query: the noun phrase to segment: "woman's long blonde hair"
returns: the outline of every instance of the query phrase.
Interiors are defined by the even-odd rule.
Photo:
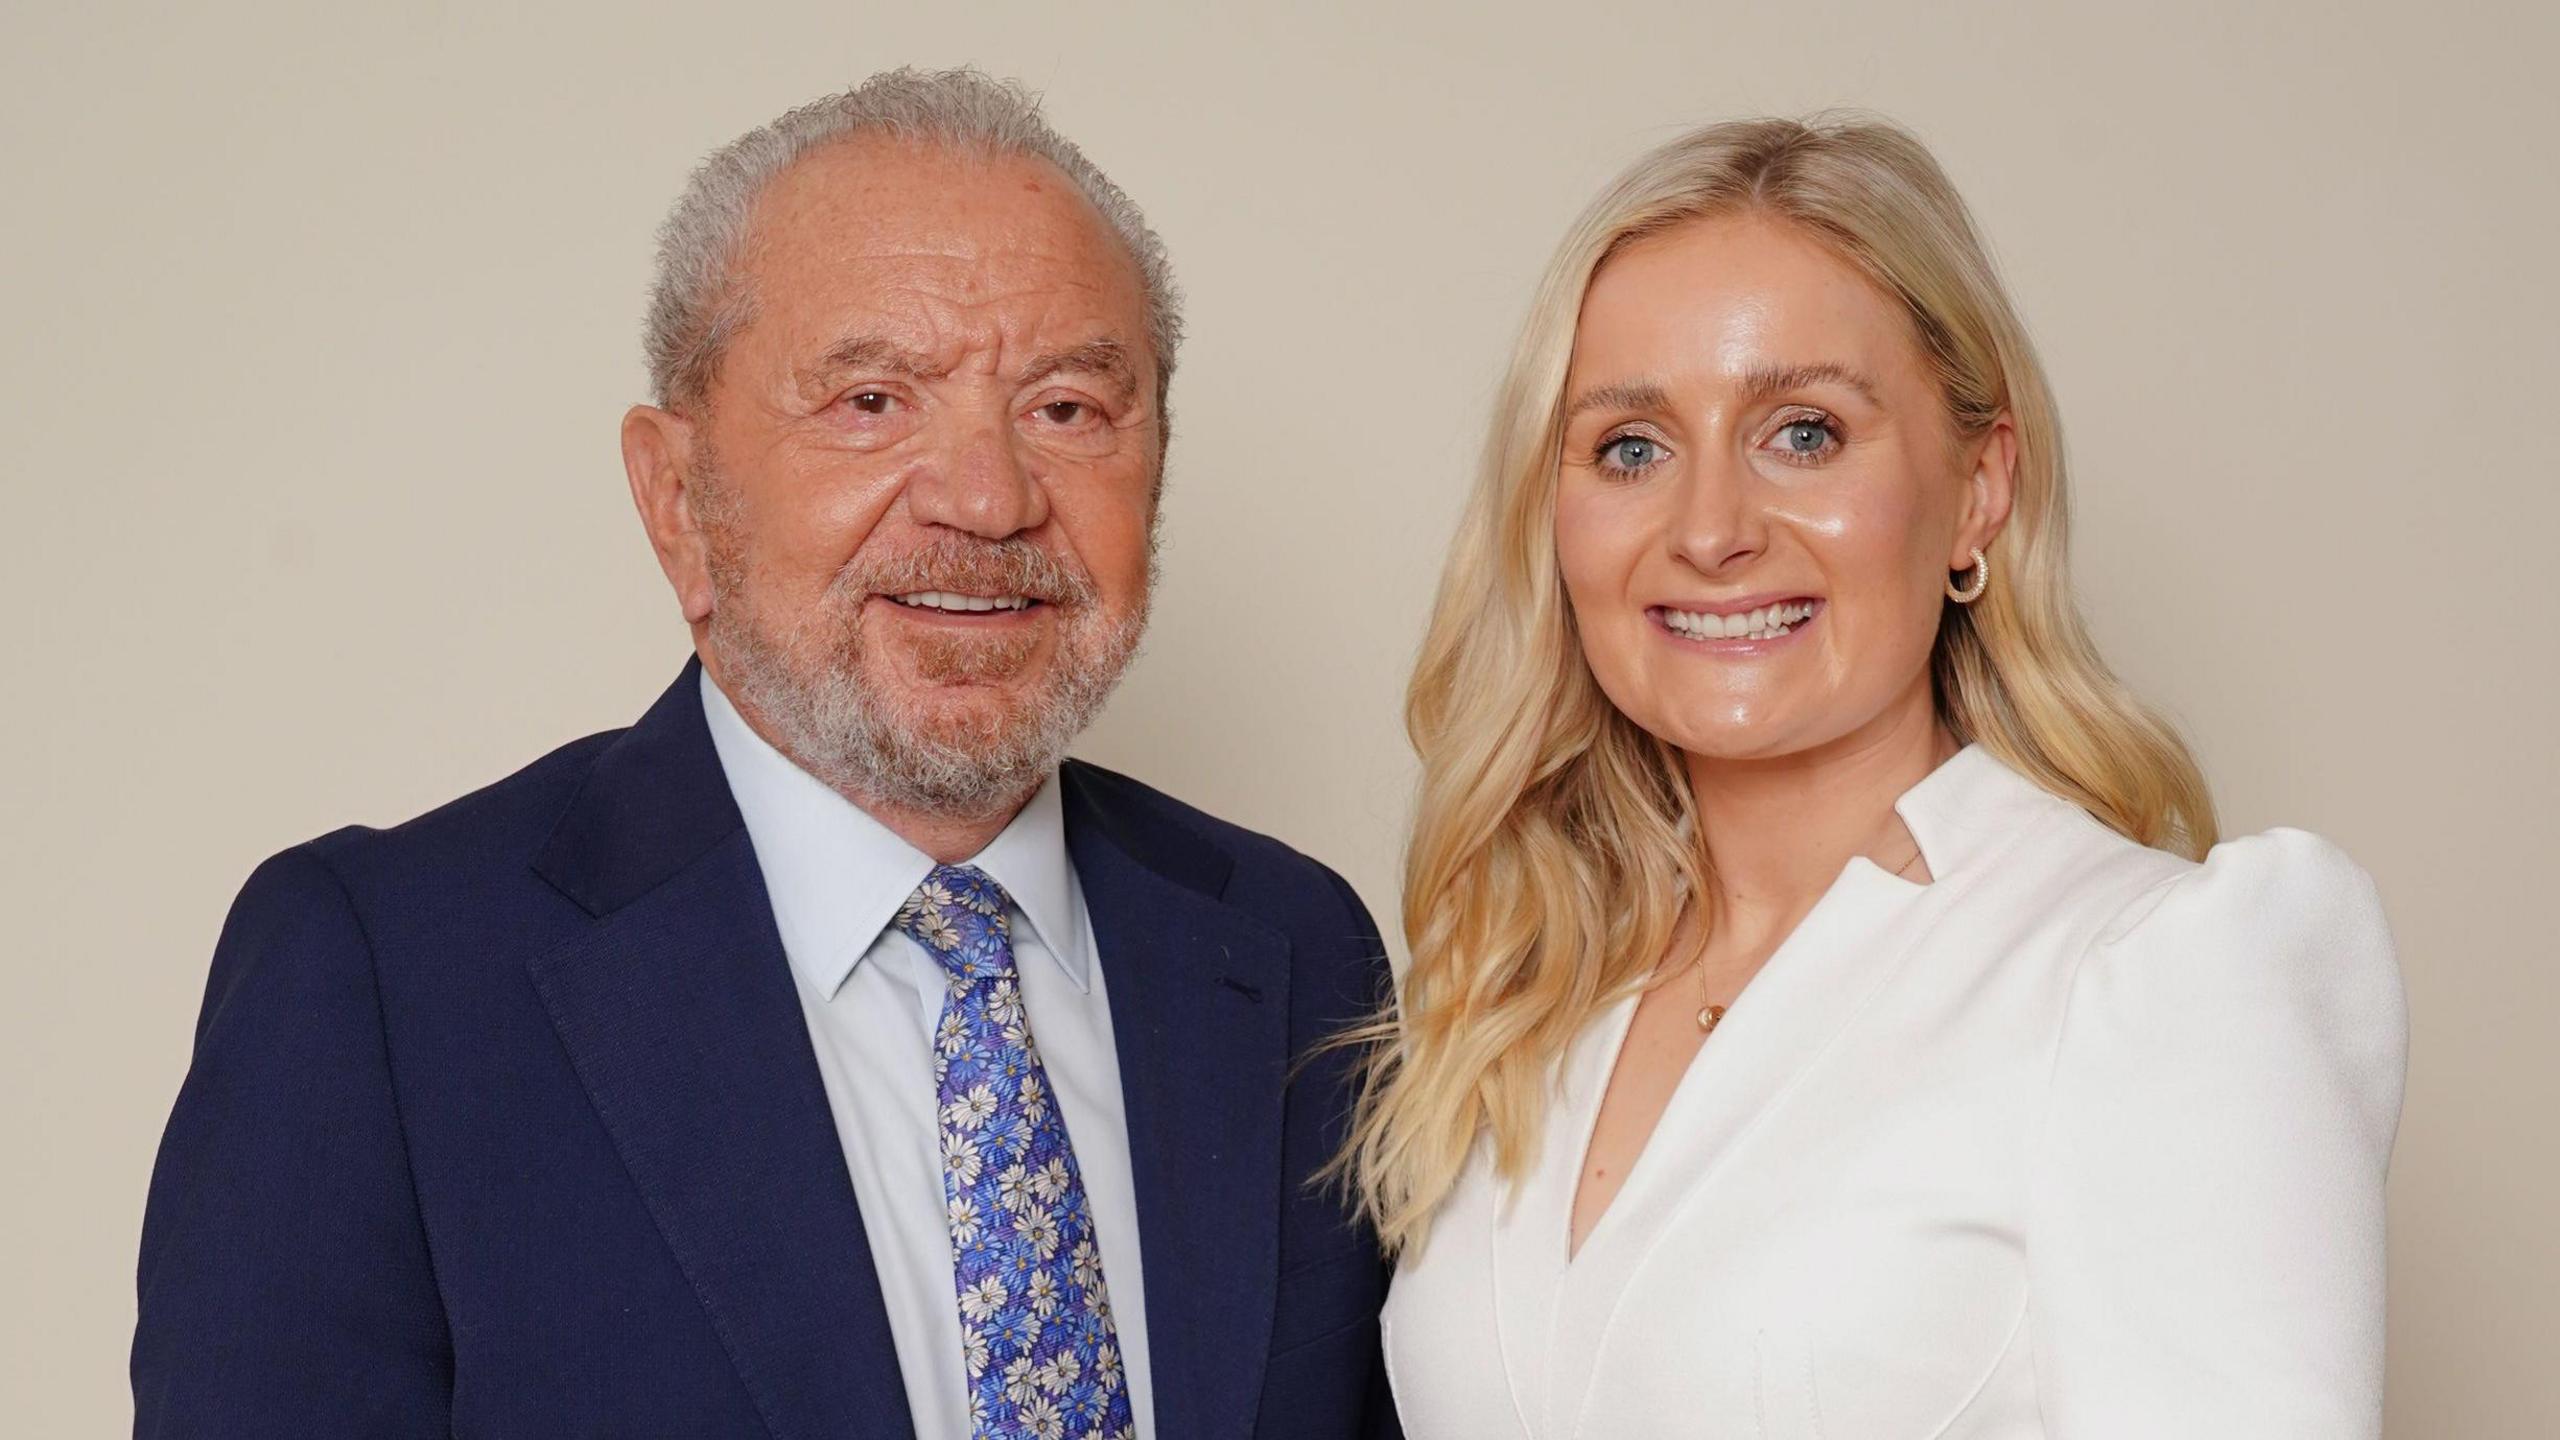
[[[1932,663],[1938,712],[1947,728],[2137,842],[2198,857],[2216,836],[2209,791],[2182,741],[2111,676],[2078,618],[2066,573],[2066,497],[2058,420],[2043,372],[1953,185],[1915,137],[1884,122],[1758,120],[1710,125],[1651,152],[1611,185],[1572,227],[1541,281],[1501,390],[1477,485],[1455,540],[1407,699],[1406,724],[1424,773],[1405,871],[1403,922],[1413,958],[1395,1007],[1352,1037],[1368,1046],[1353,1133],[1336,1167],[1392,1249],[1418,1244],[1481,1137],[1500,1176],[1517,1179],[1535,1152],[1554,1063],[1600,1009],[1644,985],[1662,959],[1685,904],[1708,893],[1678,755],[1614,709],[1586,668],[1552,540],[1562,397],[1583,294],[1601,263],[1627,243],[1706,216],[1748,212],[1789,222],[1851,263],[1902,305],[1938,377],[1957,437],[1977,438],[2005,412],[2017,441],[2014,510],[1992,549],[1992,584],[1975,605],[1947,605]]]

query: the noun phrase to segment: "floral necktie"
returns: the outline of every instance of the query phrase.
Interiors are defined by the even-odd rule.
[[[946,971],[947,991],[934,1042],[943,1179],[970,1398],[973,1440],[1134,1440],[1134,1421],[1090,1212],[1065,1125],[1027,1025],[1009,932],[1009,895],[975,866],[937,866],[899,910],[894,926],[924,947]]]

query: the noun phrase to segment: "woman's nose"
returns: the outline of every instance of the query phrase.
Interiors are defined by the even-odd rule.
[[[1671,510],[1666,530],[1673,555],[1701,574],[1713,576],[1755,556],[1765,550],[1767,525],[1758,485],[1746,465],[1731,459],[1714,460],[1686,467],[1676,483],[1665,490]]]

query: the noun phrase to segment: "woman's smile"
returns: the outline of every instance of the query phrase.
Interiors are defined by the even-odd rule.
[[[1713,655],[1755,655],[1764,653],[1797,636],[1819,619],[1826,602],[1812,596],[1792,596],[1773,600],[1746,600],[1724,604],[1658,605],[1647,608],[1647,617],[1677,644]]]

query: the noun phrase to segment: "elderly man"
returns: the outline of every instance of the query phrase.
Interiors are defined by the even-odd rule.
[[[1377,1000],[1385,971],[1373,924],[1343,882],[1310,859],[1063,754],[1133,654],[1147,614],[1178,313],[1161,246],[1129,201],[1013,89],[972,73],[897,72],[793,112],[712,156],[665,225],[647,348],[658,401],[625,417],[621,445],[632,493],[698,656],[635,727],[571,744],[490,788],[392,830],[346,829],[278,855],[249,879],[217,947],[193,1062],[160,1152],[143,1239],[133,1376],[143,1435],[1325,1438],[1393,1434],[1375,1332],[1385,1273],[1372,1238],[1315,1175],[1339,1142],[1350,1062],[1318,1042]]]

